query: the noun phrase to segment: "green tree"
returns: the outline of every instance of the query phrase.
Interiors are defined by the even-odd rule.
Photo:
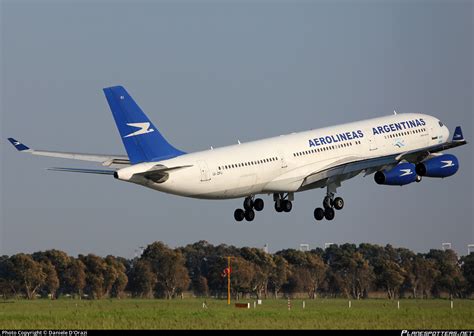
[[[275,299],[277,298],[279,293],[283,286],[288,280],[289,271],[289,267],[288,263],[285,258],[277,254],[274,258],[274,266],[270,274],[269,281],[270,285],[273,290]]]
[[[126,274],[126,266],[121,259],[117,258],[113,256],[109,255],[105,259],[107,266],[107,275],[105,279],[106,287],[106,294],[112,297],[119,298],[124,297],[124,291],[126,287],[128,282],[128,278]]]
[[[474,293],[474,252],[471,252],[470,254],[461,258],[461,265],[462,263],[461,270],[463,275],[466,280],[466,282],[465,291],[467,295]]]
[[[324,281],[326,277],[327,266],[324,262],[322,258],[318,255],[311,252],[306,252],[306,262],[304,268],[308,271],[310,280],[311,281],[311,285],[309,289],[309,294],[312,299],[314,299],[317,297],[317,293]]]
[[[133,297],[152,298],[153,296],[153,291],[157,281],[156,275],[153,271],[149,261],[141,259],[135,261],[131,270],[129,274],[129,288],[132,293]]]
[[[59,279],[56,271],[52,263],[48,260],[49,261],[43,262],[41,264],[42,270],[45,275],[44,285],[45,291],[51,296],[51,300],[56,298],[56,293],[59,287]]]
[[[185,259],[180,251],[171,249],[161,242],[155,242],[147,247],[142,254],[142,258],[149,261],[151,267],[156,276],[156,283],[155,290],[158,295],[169,299],[187,289],[190,283],[190,279],[185,264]]]
[[[185,267],[187,268],[191,283],[192,288],[197,295],[205,295],[200,291],[204,288],[194,288],[194,286],[199,286],[203,283],[201,277],[206,278],[206,282],[207,290],[209,290],[208,281],[210,266],[212,265],[212,261],[216,259],[215,247],[206,241],[202,240],[193,244],[189,244],[184,247],[177,249],[181,252],[185,259]]]
[[[445,251],[437,250],[430,250],[426,257],[434,261],[439,275],[435,278],[435,282],[433,288],[434,293],[438,296],[443,292],[447,292],[450,298],[462,296],[462,289],[465,283],[464,277],[461,272],[459,261],[456,254],[453,250],[449,249]]]
[[[199,296],[207,297],[209,294],[209,289],[208,285],[207,278],[203,277],[204,276],[200,276],[194,281],[192,286],[195,294]]]
[[[8,256],[5,255],[0,257],[0,292],[5,299],[11,296],[18,296],[21,290],[21,285],[18,279],[15,279],[14,274],[14,267],[11,260]]]
[[[252,263],[248,261],[241,257],[236,257],[232,259],[231,285],[231,289],[237,301],[242,294],[246,294],[252,292],[252,282],[254,278],[255,267]]]
[[[398,295],[400,287],[403,283],[404,279],[404,270],[395,262],[389,259],[381,261],[381,271],[379,275],[379,281],[384,289],[386,290],[389,299],[394,299]]]
[[[10,258],[12,265],[13,277],[22,287],[28,299],[35,299],[37,292],[43,284],[45,280],[46,276],[42,269],[41,264],[33,260],[32,256],[21,253],[14,255]]]
[[[302,266],[292,266],[288,278],[288,282],[286,286],[286,290],[288,294],[292,294],[304,292],[308,294],[308,297],[312,297],[314,292],[313,281],[311,277],[310,271],[306,268]]]
[[[100,299],[106,294],[107,290],[106,285],[108,285],[107,280],[111,278],[107,274],[109,270],[103,258],[100,257],[93,254],[89,254],[85,256],[80,255],[79,258],[84,264],[86,268],[86,285],[84,289],[85,293],[90,297],[96,299]]]
[[[368,261],[364,258],[360,252],[355,252],[352,256],[350,263],[351,280],[352,288],[352,296],[357,299],[368,296],[368,292],[373,283],[375,276],[373,270]]]
[[[80,259],[76,259],[71,257],[68,265],[66,269],[62,278],[66,287],[65,287],[67,292],[78,296],[81,300],[86,284],[86,267]]]
[[[245,247],[241,249],[240,253],[243,258],[252,263],[255,267],[252,290],[259,299],[263,294],[267,298],[269,280],[272,272],[275,266],[273,258],[271,254],[264,252],[262,249]]]
[[[425,259],[422,255],[418,255],[415,259],[413,263],[413,269],[412,271],[414,276],[413,281],[413,297],[417,298],[419,292],[423,298],[427,298],[430,296],[435,280],[439,276],[439,272],[434,261],[429,259]]]
[[[55,249],[40,252],[36,252],[32,254],[33,259],[38,262],[49,262],[53,265],[58,277],[59,281],[58,295],[70,293],[70,287],[66,280],[66,271],[70,264],[71,258],[65,252]]]
[[[366,297],[374,279],[374,275],[373,270],[369,263],[369,261],[365,259],[363,254],[359,252],[355,245],[351,244],[344,244],[340,246],[332,245],[327,248],[323,256],[329,266],[327,273],[329,291],[335,295],[341,293],[348,297],[352,297],[358,299],[362,297]]]

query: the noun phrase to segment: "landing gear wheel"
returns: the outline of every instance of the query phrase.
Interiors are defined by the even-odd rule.
[[[316,208],[314,211],[314,218],[318,221],[322,220],[324,218],[325,214],[324,210],[321,208]]]
[[[326,196],[323,201],[323,207],[326,209],[332,208],[332,201],[331,197],[327,196]]]
[[[240,222],[241,221],[245,218],[245,212],[241,209],[236,209],[234,212],[234,218],[235,220]]]
[[[422,176],[418,175],[417,174],[415,182],[416,181],[418,183],[422,181]]]
[[[250,210],[252,209],[254,204],[252,203],[254,203],[252,199],[253,198],[247,197],[244,199],[243,206],[245,210]]]
[[[341,210],[344,206],[344,200],[340,197],[338,197],[334,199],[333,204],[335,209],[337,210]]]
[[[324,215],[327,220],[333,220],[335,216],[335,210],[332,208],[327,208],[326,210],[325,208]]]
[[[245,211],[245,219],[248,221],[253,221],[255,217],[255,213],[254,210],[250,209]]]
[[[278,202],[275,202],[275,210],[280,213],[281,212],[283,211],[282,206],[282,201],[280,201],[280,205],[279,207]]]
[[[287,200],[283,200],[282,203],[282,208],[284,212],[290,212],[292,209],[292,202]]]
[[[260,211],[263,210],[264,206],[264,201],[262,199],[258,198],[254,200],[253,205],[253,206],[256,211]]]

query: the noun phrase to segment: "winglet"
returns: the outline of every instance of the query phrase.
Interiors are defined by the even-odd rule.
[[[8,138],[9,142],[19,151],[25,151],[30,150],[30,148],[18,141],[13,138]]]
[[[464,139],[461,128],[461,126],[457,126],[453,135],[452,141],[463,141]]]

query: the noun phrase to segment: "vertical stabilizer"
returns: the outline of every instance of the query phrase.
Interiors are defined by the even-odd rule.
[[[122,86],[116,86],[103,89],[127,153],[132,164],[143,162],[159,161],[175,157],[186,153],[179,150],[172,146],[161,134],[128,93]]]

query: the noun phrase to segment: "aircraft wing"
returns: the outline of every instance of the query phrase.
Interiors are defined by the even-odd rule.
[[[12,138],[8,138],[9,141],[18,151],[35,155],[53,157],[86,161],[95,162],[100,162],[103,166],[112,167],[116,167],[120,168],[125,167],[130,165],[129,157],[125,156],[116,155],[100,154],[88,154],[84,153],[64,152],[54,151],[38,150],[34,150],[28,147],[22,143]]]
[[[351,178],[365,171],[367,176],[377,171],[395,166],[398,162],[395,155],[390,155],[390,156],[370,158],[369,159],[350,161],[350,158],[344,162],[332,164],[331,167],[312,173],[305,178],[299,190],[306,190],[320,187],[321,188],[325,187],[330,184],[334,183],[338,185],[343,181]]]
[[[468,143],[463,137],[461,128],[459,125],[455,130],[452,140],[447,142],[424,148],[406,152],[399,154],[360,160],[347,158],[342,162],[333,163],[330,167],[313,173],[307,176],[303,181],[300,190],[304,190],[321,187],[325,187],[330,184],[334,183],[338,186],[343,181],[351,178],[363,172],[365,177],[380,170],[391,169],[402,161],[406,161],[416,163],[434,155],[431,154],[458,147]]]

